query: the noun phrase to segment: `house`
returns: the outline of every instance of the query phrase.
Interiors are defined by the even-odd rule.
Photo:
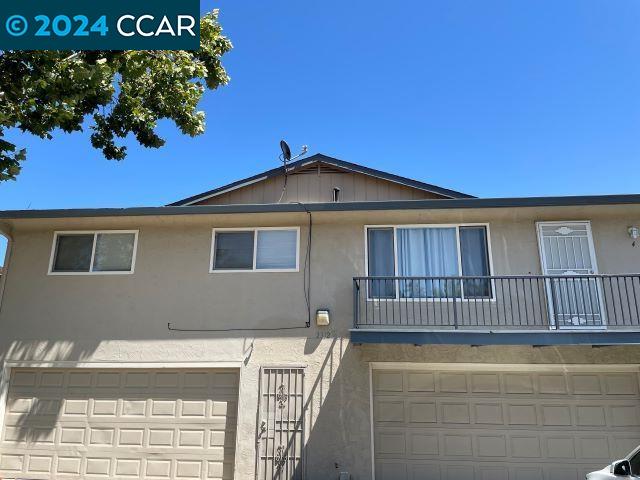
[[[160,208],[1,211],[0,228],[11,244],[0,288],[0,356],[3,367],[0,388],[0,474],[3,478],[56,479],[407,479],[575,480],[625,454],[640,443],[640,255],[634,227],[640,224],[640,195],[516,198],[480,198],[317,154],[287,165]]]

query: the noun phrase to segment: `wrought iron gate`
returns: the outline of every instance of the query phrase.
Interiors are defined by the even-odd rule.
[[[304,369],[287,367],[279,368],[261,368],[260,391],[260,404],[258,430],[258,478],[264,480],[302,480],[304,476]]]

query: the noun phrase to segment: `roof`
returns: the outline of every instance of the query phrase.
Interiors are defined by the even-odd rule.
[[[0,211],[0,220],[24,219],[64,218],[139,216],[162,216],[185,215],[251,213],[323,212],[358,211],[458,209],[536,207],[587,206],[610,205],[640,205],[640,195],[636,194],[621,195],[575,196],[552,197],[485,198],[435,199],[332,203],[316,203],[248,204],[226,205],[179,206],[118,208],[40,210],[10,210]]]
[[[287,174],[293,173],[314,163],[320,163],[333,166],[349,172],[357,173],[381,179],[450,198],[476,198],[471,195],[444,188],[401,176],[374,169],[321,154],[314,154],[312,156],[287,164]],[[284,174],[284,167],[278,167],[231,183],[169,204],[169,206],[187,206],[264,180]]]

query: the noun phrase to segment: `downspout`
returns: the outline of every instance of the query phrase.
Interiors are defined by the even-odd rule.
[[[7,280],[8,269],[11,257],[12,247],[14,242],[13,237],[10,233],[10,228],[5,224],[0,224],[0,234],[7,238],[7,245],[3,264],[0,268],[0,312],[2,311],[2,307],[3,303],[4,293]]]

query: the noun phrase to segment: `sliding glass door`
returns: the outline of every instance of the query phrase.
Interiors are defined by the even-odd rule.
[[[368,276],[380,278],[371,279],[368,286],[369,298],[391,299],[395,298],[406,299],[491,298],[491,281],[487,278],[460,279],[454,277],[481,277],[490,275],[490,267],[486,226],[456,226],[410,226],[372,227],[367,230],[368,248]]]

